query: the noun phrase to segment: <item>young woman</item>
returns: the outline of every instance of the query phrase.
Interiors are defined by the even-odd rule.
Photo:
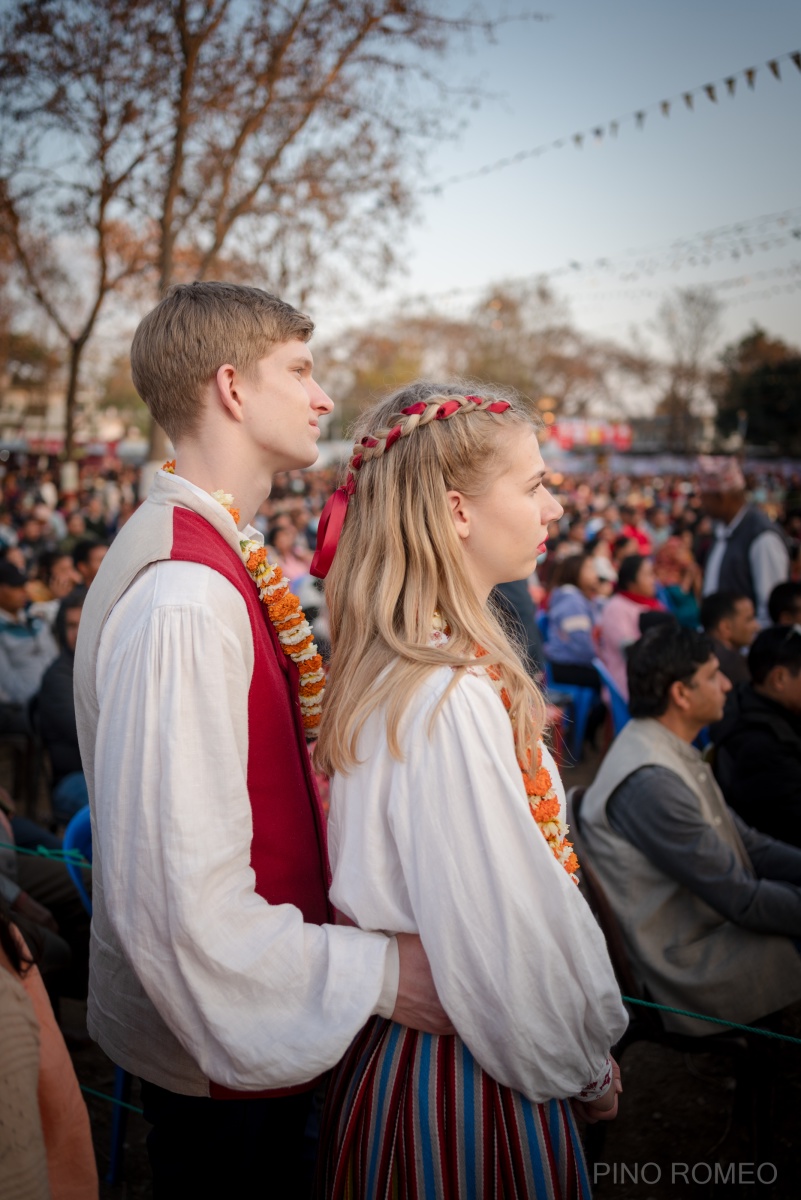
[[[582,1197],[590,1194],[570,1101],[591,1120],[615,1115],[619,1085],[609,1051],[625,1029],[626,1018],[602,936],[574,881],[575,862],[564,823],[564,793],[553,759],[541,739],[544,702],[486,603],[493,585],[529,576],[561,507],[547,491],[535,420],[517,397],[420,382],[400,392],[362,416],[347,485],[335,495],[322,519],[315,570],[325,571],[342,530],[326,590],[331,616],[333,656],[318,751],[320,766],[333,776],[330,828],[334,903],[346,918],[365,929],[420,933],[438,991],[458,1036],[420,1034],[381,1018],[374,1018],[352,1045],[331,1084],[322,1133],[319,1195],[329,1200],[398,1196],[448,1200],[471,1196]]]
[[[604,607],[599,626],[599,657],[608,669],[623,697],[628,700],[628,687],[626,671],[626,649],[641,636],[640,618],[643,614],[653,611],[666,612],[665,606],[657,598],[657,581],[652,559],[638,554],[629,554],[621,560],[616,591]]]
[[[550,661],[554,681],[600,688],[600,677],[591,662],[598,652],[593,633],[602,611],[597,599],[601,588],[593,558],[588,554],[582,553],[569,556],[559,564],[548,606],[548,629],[544,647],[546,658]]]

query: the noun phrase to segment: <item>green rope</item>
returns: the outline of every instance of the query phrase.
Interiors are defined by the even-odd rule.
[[[622,998],[625,1002],[704,1021],[720,1024],[729,1028],[801,1045],[801,1038],[795,1037],[748,1025],[741,1024],[718,1018],[623,995]]]
[[[86,860],[78,848],[66,850],[60,848],[56,849],[51,849],[40,845],[34,850],[17,846],[17,845],[0,841],[0,849],[10,849],[15,851],[19,854],[46,858],[65,863],[70,862],[81,868],[90,869],[92,864]]]
[[[137,1114],[142,1115],[144,1110],[125,1101],[123,1101],[113,1096],[101,1092],[82,1084],[79,1086],[83,1092],[93,1096],[107,1101],[118,1106],[123,1107]]]
[[[643,1000],[623,995],[622,998],[625,1002],[698,1020],[716,1023],[729,1028],[801,1045],[801,1038],[795,1037],[748,1025],[736,1023],[728,1020]],[[74,863],[80,867],[91,869],[91,865],[77,849],[67,850],[53,850],[40,846],[35,850],[25,849],[10,843],[0,842],[0,849],[11,849],[19,853],[49,858],[57,861]],[[102,1093],[94,1093],[100,1097]],[[133,1111],[142,1111],[134,1108]]]

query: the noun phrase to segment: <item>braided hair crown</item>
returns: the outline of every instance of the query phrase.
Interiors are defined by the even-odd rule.
[[[357,476],[364,464],[382,457],[396,442],[430,426],[434,422],[447,421],[458,415],[468,415],[475,412],[501,414],[514,407],[512,401],[501,398],[486,398],[461,389],[456,385],[441,385],[422,381],[402,389],[380,406],[383,413],[390,413],[391,424],[386,424],[364,434],[355,442],[348,466],[346,481],[331,497],[323,510],[318,528],[317,549],[310,568],[310,573],[323,579],[330,568],[347,513],[348,504],[357,491]],[[365,414],[360,421],[362,429],[372,414]],[[394,406],[393,400],[403,403],[403,407]]]
[[[436,420],[447,420],[458,414],[467,414],[478,411],[502,414],[512,406],[508,400],[493,400],[470,394],[445,395],[442,388],[437,388],[425,399],[421,399],[399,410],[397,420],[392,426],[383,426],[371,434],[364,435],[354,446],[353,453],[348,465],[349,472],[358,472],[363,464],[381,456],[399,439],[407,437]],[[421,389],[427,385],[417,385]]]

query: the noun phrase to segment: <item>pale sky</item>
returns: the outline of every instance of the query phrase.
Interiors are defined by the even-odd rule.
[[[405,276],[395,278],[386,293],[368,293],[358,319],[390,310],[398,300],[416,296],[438,297],[442,310],[457,314],[491,282],[553,271],[552,284],[570,302],[575,324],[588,332],[626,342],[633,324],[659,348],[648,327],[662,296],[673,287],[734,280],[718,293],[726,302],[722,344],[746,333],[753,322],[798,345],[801,341],[801,73],[788,57],[780,63],[781,83],[768,70],[766,61],[801,49],[801,4],[796,0],[554,0],[542,8],[552,19],[505,25],[496,46],[476,42],[474,53],[454,55],[444,69],[487,97],[478,112],[465,112],[468,124],[457,143],[436,147],[423,187],[564,137],[564,147],[421,197],[419,221],[408,232]],[[710,240],[693,268],[669,249],[675,241],[740,223],[742,231]],[[587,138],[579,151],[569,137],[652,105],[642,128],[622,121],[617,137]],[[657,103],[737,74],[735,96],[719,85],[716,104],[699,92],[691,112],[679,98],[665,119]],[[313,308],[322,336],[341,320],[342,310],[317,303]],[[564,271],[570,262],[592,263],[608,258],[612,267]],[[649,264],[644,271],[627,252],[647,247]],[[755,89],[749,89],[742,71],[756,66]]]

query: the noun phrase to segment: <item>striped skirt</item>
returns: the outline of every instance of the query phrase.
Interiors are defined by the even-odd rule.
[[[316,1197],[323,1200],[588,1200],[590,1189],[581,1146],[568,1101],[554,1100],[538,1105],[487,1077],[460,1038],[421,1034],[376,1016],[357,1037],[331,1079],[322,1123]]]

